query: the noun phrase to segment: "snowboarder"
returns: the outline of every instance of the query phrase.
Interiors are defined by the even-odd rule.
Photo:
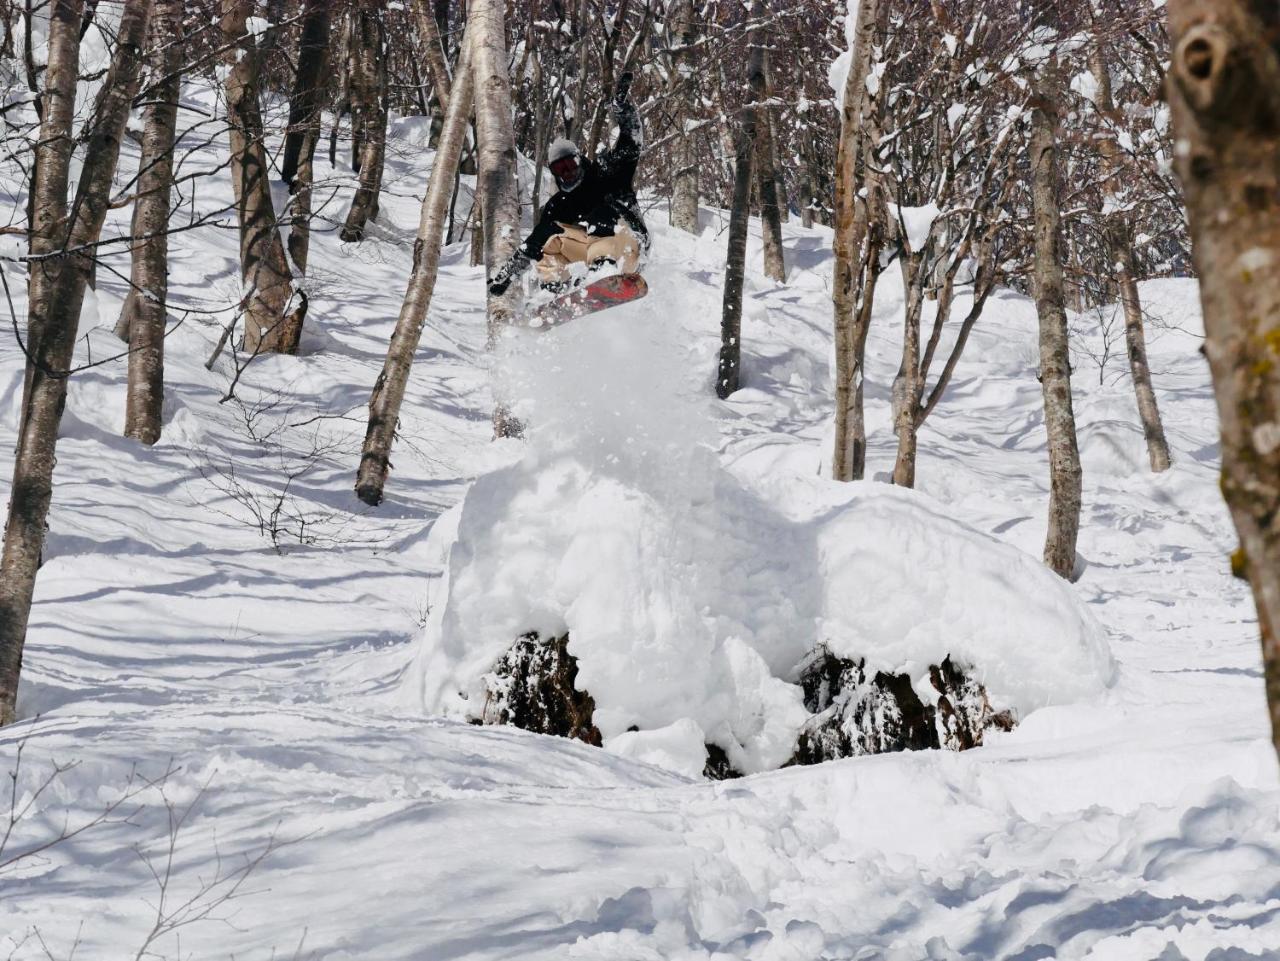
[[[650,241],[632,185],[640,154],[642,134],[638,112],[629,97],[631,73],[621,76],[610,109],[620,132],[612,149],[594,161],[583,156],[577,145],[563,138],[553,141],[548,151],[548,166],[560,190],[547,201],[542,216],[520,248],[489,280],[489,292],[496,297],[504,293],[512,281],[535,263],[544,287],[558,293],[572,286],[571,264],[582,263],[590,268],[615,263],[623,275],[635,275],[642,249],[647,251]]]

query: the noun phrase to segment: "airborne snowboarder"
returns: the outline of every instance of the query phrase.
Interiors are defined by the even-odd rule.
[[[629,96],[631,73],[621,76],[610,110],[620,132],[612,148],[594,161],[584,156],[576,145],[567,139],[555,139],[548,151],[548,166],[560,190],[547,201],[538,223],[515,253],[489,280],[489,292],[498,297],[532,264],[536,265],[543,288],[558,293],[574,287],[571,265],[582,263],[590,269],[609,264],[616,265],[624,278],[632,278],[632,288],[643,294],[644,284],[636,274],[642,250],[647,250],[650,241],[632,185],[641,150],[642,131],[638,113]]]

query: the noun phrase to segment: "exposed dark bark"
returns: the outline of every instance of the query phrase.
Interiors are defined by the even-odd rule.
[[[1174,51],[1166,88],[1178,144],[1177,167],[1187,203],[1206,330],[1205,350],[1212,373],[1222,432],[1222,490],[1236,526],[1258,612],[1274,745],[1280,754],[1280,502],[1280,207],[1280,52],[1276,43],[1276,5],[1258,0],[1170,0],[1169,12]]]
[[[293,190],[300,165],[313,157],[317,140],[324,95],[328,85],[327,79],[330,23],[330,0],[305,0],[301,26],[297,67],[291,99],[281,167],[281,177]]]
[[[26,633],[51,497],[57,435],[63,411],[78,323],[93,260],[85,248],[99,237],[107,212],[123,133],[138,83],[151,4],[148,0],[125,0],[113,60],[94,111],[96,122],[84,144],[84,159],[71,217],[58,220],[65,225],[63,234],[51,238],[62,262],[56,281],[45,292],[42,331],[37,343],[28,343],[33,369],[29,403],[23,411],[0,568],[0,725],[13,722]],[[71,71],[74,86],[75,60],[61,62],[58,69]],[[61,87],[65,81],[55,69],[48,82]],[[79,19],[69,20],[72,32],[79,30]],[[70,118],[60,135],[68,138]]]

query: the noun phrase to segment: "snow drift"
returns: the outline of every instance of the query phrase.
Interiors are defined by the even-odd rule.
[[[606,748],[693,775],[701,773],[708,744],[720,747],[735,770],[751,774],[790,761],[807,712],[797,680],[802,661],[821,644],[837,657],[866,660],[867,670],[907,674],[924,703],[937,702],[927,671],[948,657],[972,668],[995,708],[1023,716],[1042,706],[1090,697],[1109,684],[1114,668],[1102,631],[1070,589],[1032,557],[949,518],[927,496],[878,484],[840,485],[813,477],[723,468],[715,448],[717,414],[703,373],[713,369],[692,351],[661,294],[549,334],[513,334],[498,376],[531,428],[520,460],[479,478],[451,519],[432,532],[446,574],[437,589],[411,681],[411,697],[430,712],[478,719],[485,713],[486,677],[518,637],[568,638],[568,651],[577,661],[577,685],[595,700],[594,720]]]

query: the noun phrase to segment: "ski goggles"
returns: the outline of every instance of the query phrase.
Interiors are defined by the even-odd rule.
[[[555,178],[560,181],[569,181],[575,178],[580,167],[579,158],[575,155],[568,155],[550,162],[549,168]]]

